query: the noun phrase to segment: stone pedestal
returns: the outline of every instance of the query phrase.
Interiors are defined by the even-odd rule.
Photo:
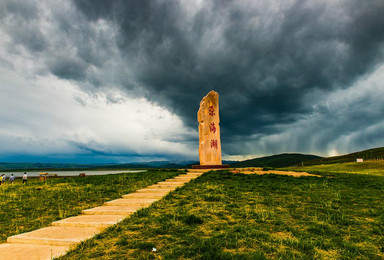
[[[221,164],[223,165],[194,165],[193,164],[192,169],[223,169],[230,168],[230,165],[226,164]]]

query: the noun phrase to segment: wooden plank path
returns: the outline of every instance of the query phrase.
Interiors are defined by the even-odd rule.
[[[6,259],[19,260],[42,260],[51,259],[63,255],[70,249],[74,247],[81,242],[88,239],[101,232],[106,228],[121,221],[138,210],[149,206],[154,202],[159,200],[170,192],[203,174],[203,171],[191,171],[186,174],[177,176],[136,191],[136,192],[124,195],[122,198],[106,202],[101,206],[85,210],[82,215],[71,217],[54,222],[49,226],[37,230],[8,237],[7,242],[0,245],[0,260]]]

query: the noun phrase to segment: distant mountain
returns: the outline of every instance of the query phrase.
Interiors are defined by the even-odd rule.
[[[8,171],[45,170],[57,170],[55,171],[64,170],[96,170],[131,169],[154,168],[181,168],[184,166],[168,162],[146,162],[142,163],[138,162],[137,163],[117,164],[80,164],[58,163],[0,163],[0,171]]]
[[[192,164],[195,162],[193,161],[149,161],[151,162],[147,162],[131,163],[132,164],[137,164],[146,165],[151,167],[166,168],[182,168],[186,165]]]
[[[169,161],[152,161],[150,162],[135,162],[123,164],[108,165],[102,166],[97,167],[97,168],[102,169],[130,169],[135,168],[133,169],[140,168],[183,168],[185,164],[189,163],[187,162],[179,162],[177,163]]]
[[[151,161],[149,162],[136,162],[120,164],[81,164],[59,163],[10,163],[0,162],[0,171],[11,171],[44,170],[48,171],[53,170],[59,171],[60,170],[109,170],[132,169],[137,169],[160,168],[189,168],[193,165],[200,164],[196,161]],[[230,164],[236,161],[223,161],[223,164]]]
[[[283,153],[285,154],[281,154],[269,156],[258,158],[242,161],[235,163],[231,164],[231,167],[239,167],[237,168],[244,167],[277,167],[275,168],[293,166],[309,160],[318,159],[322,158],[321,157],[314,155],[309,155],[294,153]]]
[[[362,151],[348,154],[340,156],[329,157],[325,158],[320,158],[312,160],[307,161],[303,164],[305,165],[311,165],[328,164],[341,163],[352,162],[356,162],[357,157],[358,158],[362,158],[365,162],[365,160],[384,160],[384,147],[378,147],[380,148],[375,148]]]
[[[0,162],[0,171],[9,170],[21,170],[19,171],[26,170],[52,170],[50,169],[58,170],[62,170],[64,169],[68,170],[75,169],[82,169],[93,168],[101,166],[103,164],[80,164],[58,163],[12,163]]]

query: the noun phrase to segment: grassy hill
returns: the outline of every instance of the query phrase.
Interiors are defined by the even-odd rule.
[[[321,157],[313,155],[309,155],[293,153],[283,153],[285,154],[281,154],[269,156],[258,158],[247,160],[231,164],[231,167],[286,167],[301,164],[301,162],[305,162],[309,160],[318,159],[322,158]]]
[[[356,162],[356,158],[361,158],[365,160],[363,161],[370,160],[384,160],[384,147],[379,147],[381,148],[375,148],[362,151],[348,154],[340,156],[329,157],[325,158],[318,158],[313,160],[309,160],[304,162],[304,165],[311,165],[328,164],[343,163],[352,162]]]

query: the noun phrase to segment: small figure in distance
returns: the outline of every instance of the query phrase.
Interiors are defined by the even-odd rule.
[[[25,172],[22,178],[22,183],[25,184],[23,183],[27,184],[27,173]]]
[[[15,179],[15,177],[12,173],[10,177],[9,176],[9,180],[11,184],[12,186]]]
[[[5,174],[2,174],[0,180],[0,185],[4,184],[5,180]]]

